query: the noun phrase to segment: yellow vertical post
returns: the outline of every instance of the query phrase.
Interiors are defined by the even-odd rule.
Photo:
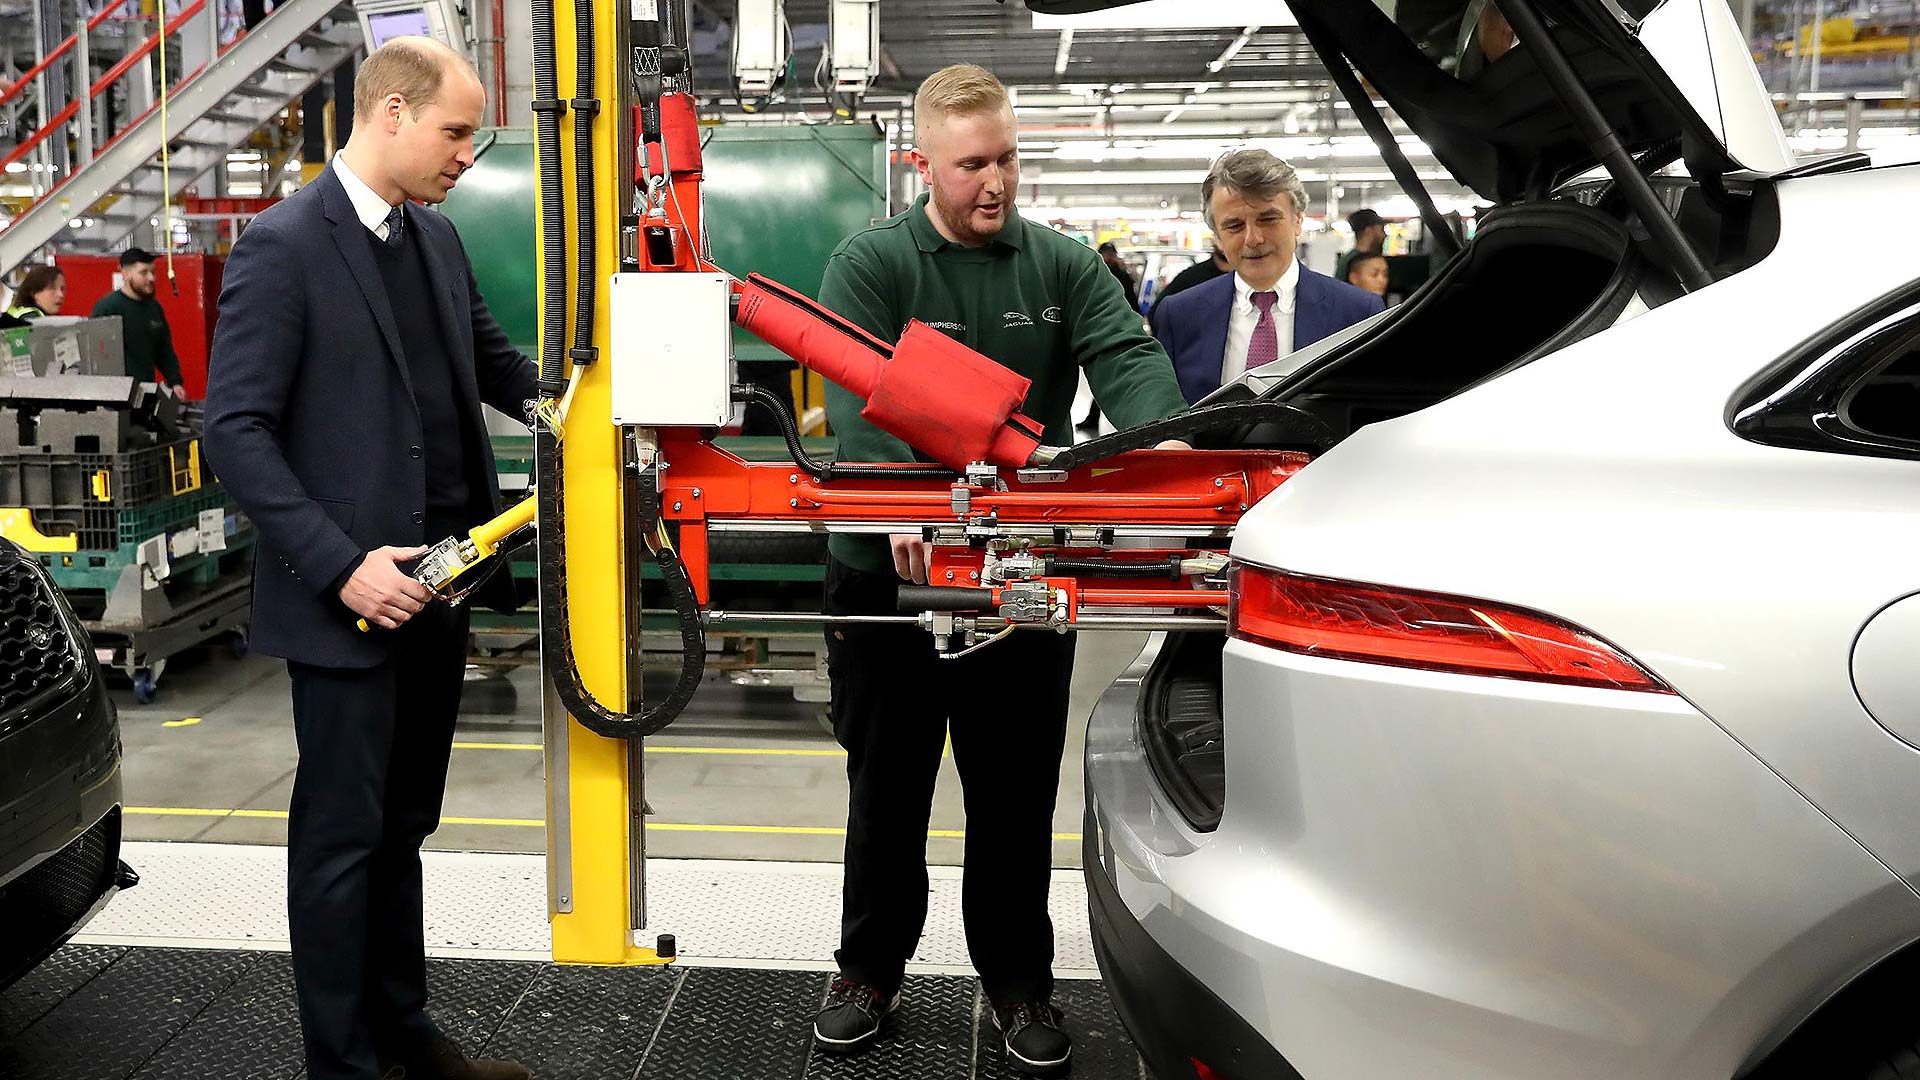
[[[619,105],[625,75],[617,46],[623,0],[599,0],[594,6],[594,88],[603,105],[594,125],[593,154],[596,194],[591,206],[575,202],[575,124],[589,121],[568,110],[560,123],[561,181],[567,206],[567,251],[572,252],[581,214],[590,215],[596,238],[596,260],[590,267],[570,262],[569,276],[593,274],[598,298],[592,334],[602,360],[584,371],[568,415],[563,443],[567,577],[573,650],[584,685],[595,698],[623,712],[628,696],[627,641],[641,629],[627,626],[619,430],[611,423],[607,286],[618,260],[618,124],[628,122]],[[647,963],[653,951],[634,946],[631,923],[628,748],[624,742],[600,737],[569,720],[564,735],[565,796],[549,826],[549,843],[566,852],[570,879],[564,909],[551,916],[553,955],[558,962],[596,964]],[[577,97],[575,0],[554,0],[558,88],[561,99]],[[568,297],[567,323],[573,325],[573,302]]]

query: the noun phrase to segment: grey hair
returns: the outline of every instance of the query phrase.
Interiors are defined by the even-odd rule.
[[[1210,229],[1214,227],[1211,199],[1215,190],[1220,188],[1269,201],[1281,194],[1289,195],[1296,213],[1305,214],[1308,203],[1307,193],[1294,168],[1282,159],[1263,149],[1242,149],[1225,153],[1214,162],[1201,187],[1203,218]]]

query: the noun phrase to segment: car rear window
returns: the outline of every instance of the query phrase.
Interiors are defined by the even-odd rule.
[[[1915,333],[1888,359],[1854,385],[1842,400],[1841,417],[1847,425],[1865,434],[1920,445],[1920,325]]]
[[[1372,0],[1435,65],[1461,79],[1470,80],[1520,46],[1496,0]],[[1645,17],[1661,0],[1618,0],[1614,6],[1635,18]]]

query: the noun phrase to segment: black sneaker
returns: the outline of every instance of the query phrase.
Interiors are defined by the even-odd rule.
[[[901,1004],[899,991],[888,992],[837,975],[832,982],[825,1007],[817,1015],[814,1025],[814,1041],[825,1053],[848,1054],[858,1052],[875,1041],[884,1020]]]
[[[1056,1076],[1065,1074],[1071,1067],[1071,1041],[1060,1026],[1062,1019],[1060,1010],[1045,1001],[1019,1003],[1003,1008],[996,1006],[992,1009],[994,1024],[1003,1034],[1006,1063],[1013,1071],[1027,1075]]]

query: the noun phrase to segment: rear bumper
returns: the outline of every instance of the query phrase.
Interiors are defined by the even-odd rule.
[[[1524,1080],[1732,1075],[1769,1033],[1805,1014],[1832,985],[1920,935],[1920,906],[1906,886],[1697,710],[1678,698],[1419,672],[1285,654],[1235,640],[1224,652],[1226,805],[1216,832],[1192,831],[1162,792],[1141,749],[1133,712],[1148,653],[1097,704],[1087,732],[1087,883],[1110,994],[1155,1068],[1192,1080],[1189,1053],[1227,1075]],[[1263,1044],[1292,1069],[1232,1073],[1234,1051]],[[1246,1027],[1260,1041],[1228,1036],[1219,1063],[1188,1047]]]
[[[1115,1008],[1153,1075],[1160,1080],[1191,1080],[1198,1075],[1192,1061],[1202,1061],[1221,1080],[1301,1080],[1299,1073],[1254,1029],[1166,951],[1145,930],[1126,907],[1101,865],[1097,820],[1089,806],[1084,827],[1083,854],[1093,940],[1097,960]]]

